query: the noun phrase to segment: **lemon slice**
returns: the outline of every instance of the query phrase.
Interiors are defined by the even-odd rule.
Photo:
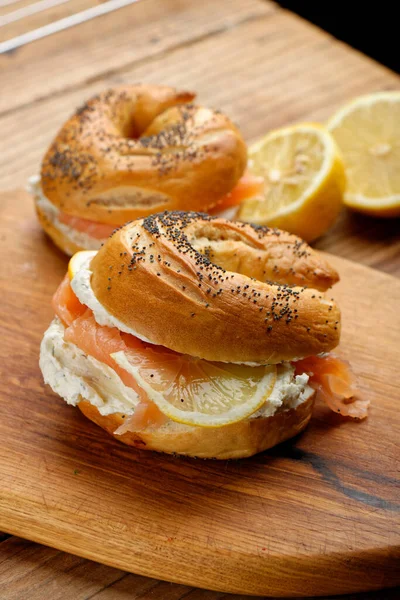
[[[321,235],[333,224],[341,210],[345,185],[345,175],[343,163],[334,139],[325,128],[317,124],[306,124],[292,125],[272,132],[249,148],[249,166],[252,173],[264,177],[264,192],[262,196],[245,200],[240,207],[237,216],[241,220],[256,224],[277,227],[296,234],[309,242]]]
[[[134,376],[138,384],[163,413],[171,419],[180,423],[204,427],[217,427],[243,420],[261,407],[270,395],[276,382],[277,370],[275,365],[253,367],[223,363],[215,363],[168,351],[164,348],[153,346],[129,356],[129,352],[118,352],[111,355],[118,365]]]
[[[400,215],[400,92],[382,92],[360,97],[338,111],[329,121],[328,126],[342,152],[346,166],[347,188],[344,198],[345,204],[354,209],[369,214],[383,217]]]
[[[68,276],[71,281],[76,274],[80,270],[82,266],[89,258],[93,258],[97,253],[96,251],[80,251],[75,253],[69,261],[68,266]]]

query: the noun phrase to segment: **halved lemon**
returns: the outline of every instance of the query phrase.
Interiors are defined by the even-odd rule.
[[[240,207],[237,216],[241,220],[262,225],[277,227],[298,235],[307,241],[311,241],[324,233],[335,221],[341,209],[345,184],[345,175],[343,162],[334,139],[322,125],[305,123],[291,126],[274,131],[249,148],[249,167],[252,173],[264,177],[264,195],[245,200]]]
[[[206,427],[217,427],[240,421],[251,415],[261,407],[271,394],[276,382],[277,370],[275,365],[254,367],[206,361],[168,351],[164,348],[147,346],[131,355],[127,352],[116,352],[111,355],[118,365],[132,375],[140,386],[163,413],[171,419],[184,424]]]
[[[79,251],[73,255],[69,261],[68,266],[68,276],[71,281],[75,275],[86,261],[87,260],[95,256],[97,252],[95,251]]]
[[[400,91],[376,93],[358,98],[342,108],[328,121],[328,127],[335,139],[344,157],[347,177],[347,187],[343,202],[351,208],[369,214],[382,217],[400,216]]]

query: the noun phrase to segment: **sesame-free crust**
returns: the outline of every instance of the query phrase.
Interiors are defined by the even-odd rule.
[[[340,312],[338,306],[322,292],[338,280],[338,275],[325,259],[297,237],[282,231],[258,227],[199,214],[174,212],[156,215],[133,222],[114,232],[91,261],[91,286],[96,297],[107,311],[140,336],[174,351],[212,361],[240,363],[274,364],[330,351],[338,344],[340,333]]]
[[[309,388],[309,395],[296,409],[279,409],[273,416],[251,418],[218,428],[194,427],[182,426],[177,423],[170,422],[157,429],[148,428],[140,431],[128,431],[119,436],[114,433],[124,422],[126,417],[120,413],[116,413],[106,416],[101,415],[96,407],[85,401],[79,402],[78,407],[85,416],[104,429],[122,443],[139,448],[172,454],[178,454],[201,458],[228,459],[236,459],[248,457],[263,451],[291,438],[301,432],[307,425],[311,417],[314,402],[315,392]]]

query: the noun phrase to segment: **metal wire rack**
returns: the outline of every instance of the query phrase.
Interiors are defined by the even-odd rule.
[[[25,0],[0,0],[0,54],[9,53],[24,45],[78,25],[143,0],[107,0],[103,2],[94,0],[90,0],[86,4],[94,4],[83,10],[79,10],[80,3],[75,0],[40,0],[29,3]],[[65,10],[66,16],[62,16],[62,11],[57,14],[62,17],[51,20],[51,9],[65,4],[67,9],[70,3],[69,10]],[[35,19],[36,26],[29,28],[32,21],[31,17],[39,14],[42,19]],[[17,29],[13,28],[13,24],[18,24]]]

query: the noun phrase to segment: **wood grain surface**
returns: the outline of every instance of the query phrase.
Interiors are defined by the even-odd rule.
[[[97,20],[45,39],[0,57],[0,126],[0,190],[23,185],[26,177],[37,171],[43,151],[64,119],[88,96],[107,86],[125,82],[152,81],[196,89],[202,102],[222,108],[237,121],[248,140],[255,139],[269,129],[296,120],[324,120],[342,103],[355,95],[375,90],[399,88],[397,76],[271,2],[255,0],[233,0],[222,2],[182,0],[147,0]],[[48,597],[69,600],[96,598],[126,598],[218,600],[226,595],[161,582],[130,574],[15,538],[0,543],[0,598],[22,600]],[[400,220],[380,221],[345,212],[335,227],[317,243],[317,247],[400,276]],[[46,279],[48,269],[63,271],[64,259],[48,244],[48,268],[29,275],[28,285],[40,278]],[[19,266],[11,258],[7,268],[25,277],[34,263],[28,259]],[[37,349],[29,334],[17,359],[24,363],[26,352],[32,356]],[[380,600],[398,597],[399,591],[384,591],[361,596]],[[7,336],[25,321],[16,315],[6,326]],[[39,337],[41,325],[35,326],[35,314],[31,310],[29,328]],[[41,320],[51,314],[47,303],[42,307]],[[57,9],[57,17],[65,16],[66,5]],[[28,307],[28,288],[21,299]],[[72,3],[85,9],[85,0]],[[3,226],[13,226],[6,216]],[[24,385],[37,385],[29,378]],[[10,36],[3,28],[4,39]]]
[[[39,341],[52,315],[50,299],[66,268],[67,261],[46,239],[34,217],[31,200],[26,193],[14,191],[0,197],[1,255],[10,259],[2,261],[0,269],[3,308],[0,359],[3,371],[0,383],[3,417],[0,427],[1,482],[0,523],[5,530],[117,568],[179,583],[230,592],[298,596],[371,590],[400,583],[400,574],[396,568],[400,559],[398,430],[399,425],[397,369],[400,359],[400,315],[400,280],[336,257],[331,257],[343,280],[333,291],[343,310],[342,356],[349,359],[360,378],[362,394],[372,398],[371,418],[361,423],[342,421],[322,406],[318,406],[308,430],[296,440],[250,459],[225,463],[184,459],[137,451],[116,442],[45,388],[37,365]]]
[[[204,0],[200,3],[189,0],[146,0],[57,34],[57,38],[49,37],[21,48],[16,53],[0,56],[0,66],[2,70],[2,86],[10,92],[1,95],[0,111],[13,112],[23,106],[61,92],[85,87],[91,83],[138,64],[148,64],[148,76],[150,76],[152,59],[165,55],[172,51],[235,29],[236,25],[257,20],[276,10],[274,4],[257,0],[229,0],[229,3]],[[74,106],[70,104],[69,111]]]
[[[2,584],[2,600],[42,600],[46,598],[53,600],[184,600],[252,600],[248,595],[234,595],[197,589],[182,585],[169,583],[129,573],[50,548],[39,545],[13,536],[0,546],[2,550],[2,562],[0,562],[0,580]],[[395,589],[386,589],[381,591],[341,596],[329,596],[329,600],[399,600],[399,591]],[[277,600],[276,597],[269,596],[269,600]],[[312,600],[309,596],[302,600]]]

